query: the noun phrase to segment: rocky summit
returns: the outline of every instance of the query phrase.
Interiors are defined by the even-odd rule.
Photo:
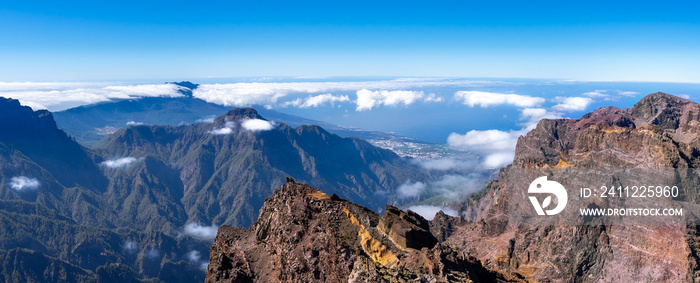
[[[508,193],[507,183],[509,170],[503,169],[495,181],[488,184],[485,190],[462,207],[470,217],[469,221],[445,216],[439,218],[430,226],[440,231],[447,244],[463,244],[469,255],[476,257],[488,268],[516,278],[531,281],[552,282],[700,282],[699,258],[700,250],[699,226],[674,226],[670,225],[642,226],[605,225],[567,226],[534,226],[509,222],[508,203],[528,201]],[[656,93],[646,96],[631,108],[623,109],[611,107],[598,109],[578,119],[547,119],[540,121],[536,128],[518,140],[515,159],[510,169],[519,168],[697,168],[700,163],[700,105],[690,101],[663,93]],[[687,195],[688,200],[695,201],[698,195]]]
[[[206,282],[466,282],[503,281],[503,277],[484,268],[479,261],[454,247],[438,242],[430,231],[429,222],[419,215],[411,211],[402,211],[389,205],[381,216],[366,208],[342,199],[334,194],[330,196],[321,191],[288,178],[287,183],[266,199],[258,220],[248,229],[221,226],[212,247]]]

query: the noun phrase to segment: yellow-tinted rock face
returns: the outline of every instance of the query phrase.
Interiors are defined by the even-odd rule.
[[[387,247],[370,235],[368,231],[347,208],[340,206],[344,213],[345,212],[351,223],[359,228],[358,235],[360,238],[360,243],[364,252],[368,254],[374,261],[379,263],[384,266],[388,266],[395,263],[397,259],[396,255],[390,251]]]

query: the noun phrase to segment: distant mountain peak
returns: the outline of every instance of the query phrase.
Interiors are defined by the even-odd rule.
[[[0,106],[3,110],[7,107],[21,107],[20,103],[18,100],[10,98],[0,97]]]
[[[21,105],[19,101],[15,99],[0,97],[0,129],[7,139],[19,136],[24,137],[35,135],[39,133],[45,134],[50,133],[54,133],[58,131],[52,115],[48,110],[42,110],[34,111],[30,107]]]
[[[679,121],[678,119],[689,111],[694,112],[689,108],[698,108],[697,104],[689,100],[661,92],[657,92],[646,96],[634,105],[629,111],[632,116],[640,117],[650,123],[659,125],[665,128],[677,128]]]
[[[167,82],[167,84],[173,84],[182,87],[177,91],[179,92],[185,96],[188,97],[192,98],[193,96],[193,90],[197,89],[199,85],[200,84],[196,84],[189,81],[182,81],[180,82]]]
[[[267,120],[258,114],[258,113],[255,109],[251,108],[235,108],[230,110],[222,117],[224,117],[235,120],[246,119],[256,119]]]
[[[661,105],[684,105],[690,103],[691,101],[683,98],[662,92],[657,92],[648,95],[641,99],[635,106],[640,105],[648,104]]]

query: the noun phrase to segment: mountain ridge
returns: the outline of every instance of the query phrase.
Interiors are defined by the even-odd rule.
[[[591,280],[676,282],[700,282],[698,266],[698,226],[561,225],[541,226],[509,223],[509,205],[522,203],[530,205],[527,199],[508,191],[508,176],[520,168],[592,168],[605,170],[612,168],[697,168],[700,161],[698,153],[700,104],[663,93],[654,93],[643,98],[631,108],[623,109],[611,107],[598,109],[577,119],[545,119],[540,121],[536,128],[519,138],[513,164],[501,170],[497,179],[489,183],[485,190],[461,207],[469,216],[467,221],[445,216],[439,222],[443,229],[447,243],[466,243],[471,255],[483,262],[486,268],[528,280],[543,281],[584,282]],[[690,196],[689,201],[698,200]]]
[[[278,122],[270,130],[256,131],[247,130],[243,124],[245,120],[254,119],[266,121],[252,108],[230,110],[210,123],[178,126],[132,126],[118,131],[95,146],[95,150],[105,156],[111,156],[115,158],[152,156],[178,169],[184,186],[184,206],[195,205],[189,212],[190,218],[207,223],[219,223],[246,227],[257,217],[257,212],[267,194],[282,184],[279,180],[289,175],[295,178],[330,188],[332,192],[379,209],[388,198],[374,193],[391,190],[407,180],[423,179],[429,177],[417,167],[390,151],[378,148],[360,139],[339,137],[317,126],[301,126],[294,128]],[[228,188],[252,188],[253,199],[248,199],[248,193],[228,191],[222,195],[221,186]],[[229,211],[232,206],[237,212]],[[223,129],[225,134],[218,132]]]

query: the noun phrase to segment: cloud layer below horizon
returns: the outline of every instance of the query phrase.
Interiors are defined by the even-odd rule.
[[[453,127],[438,137],[452,147],[473,152],[481,156],[481,167],[496,168],[508,164],[512,158],[518,137],[528,132],[542,119],[557,119],[589,110],[596,102],[617,100],[637,96],[639,92],[623,90],[593,88],[566,96],[549,95],[527,88],[539,84],[509,81],[430,78],[401,78],[396,79],[349,81],[246,82],[215,84],[202,84],[193,91],[193,96],[212,103],[234,107],[260,105],[270,109],[290,107],[312,111],[323,112],[324,117],[340,116],[358,118],[361,112],[374,112],[388,108],[402,109],[412,107],[410,111],[419,111],[430,108],[432,116],[449,115],[438,110],[442,106],[453,109],[450,115],[455,115],[454,109],[463,109],[468,112],[472,109],[480,108],[489,110],[475,110],[474,114],[490,111],[517,113],[517,120],[510,118],[509,125],[493,123],[483,128],[475,127],[488,119],[495,120],[496,116],[476,116],[473,124],[465,124],[464,129]],[[35,83],[31,82],[9,83],[0,83],[0,96],[16,98],[35,109],[44,108],[59,110],[69,107],[118,99],[132,99],[157,96],[174,97],[180,96],[181,87],[173,84],[126,84],[98,82],[94,83]],[[275,123],[252,120],[243,122],[240,128],[251,131],[265,131],[275,127]],[[227,126],[210,130],[210,134],[221,135],[230,134],[239,127]],[[558,84],[563,87],[577,82],[539,82],[540,85]],[[418,121],[405,121],[424,128],[445,126],[422,124]],[[442,117],[435,120],[441,123],[453,123],[454,117]],[[446,163],[433,165],[437,167],[450,165]],[[138,120],[128,124],[139,125]],[[326,109],[336,109],[334,114]],[[372,119],[384,116],[372,115]]]
[[[179,97],[183,95],[177,91],[182,88],[174,84],[131,84],[78,82],[74,83],[68,82],[18,82],[12,83],[4,82],[0,82],[0,96],[17,99],[24,105],[32,107],[34,110],[45,109],[53,111],[57,111],[82,105],[108,101],[115,99],[131,99],[145,97]]]

